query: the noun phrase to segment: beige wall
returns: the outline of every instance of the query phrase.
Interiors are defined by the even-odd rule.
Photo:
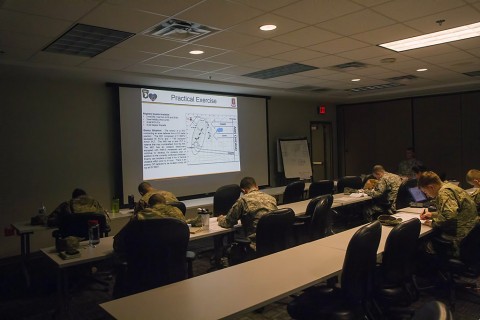
[[[35,215],[41,203],[45,203],[49,213],[62,201],[69,199],[72,189],[78,186],[84,188],[108,209],[118,181],[120,158],[116,156],[120,142],[116,133],[118,123],[116,109],[116,95],[112,88],[106,86],[104,82],[116,79],[95,78],[80,74],[43,69],[39,72],[30,68],[0,65],[0,115],[1,144],[0,161],[2,165],[0,180],[0,227],[7,228],[12,222],[26,220]],[[277,138],[294,135],[309,136],[309,121],[321,119],[315,116],[316,101],[286,100],[274,96],[269,103],[270,164],[271,172],[275,171],[275,142]],[[16,255],[20,253],[20,241],[18,236],[5,237],[2,232],[0,236],[0,257]],[[54,244],[50,232],[37,233],[32,236],[32,246],[33,250]],[[135,79],[147,85],[166,86],[166,82],[156,79]],[[219,86],[206,87],[199,82],[197,90],[214,90]],[[128,79],[117,79],[120,82],[128,83]],[[174,86],[179,88],[183,83],[177,82]],[[330,116],[334,115],[334,109],[329,109]],[[270,179],[275,185],[275,175]],[[241,92],[241,88],[236,88],[236,92]]]

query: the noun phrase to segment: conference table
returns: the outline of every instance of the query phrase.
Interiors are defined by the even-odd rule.
[[[316,284],[340,273],[342,269],[347,247],[352,236],[361,226],[315,241],[211,273],[101,304],[100,306],[116,319],[131,319],[135,318],[148,320],[161,318],[170,319],[220,319],[234,317],[246,312],[252,311]],[[418,219],[420,212],[424,209],[408,208],[401,210],[395,215],[405,221],[413,218]],[[379,254],[383,252],[386,239],[393,227],[382,226],[382,236],[378,250]],[[421,231],[422,236],[430,232],[431,228],[422,224]],[[216,300],[212,304],[212,296]]]

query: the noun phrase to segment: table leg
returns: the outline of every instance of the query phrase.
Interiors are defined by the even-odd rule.
[[[27,289],[28,288],[30,288],[31,283],[28,269],[27,264],[29,258],[30,252],[30,234],[32,233],[22,233],[20,234],[21,242],[21,263],[22,273],[23,273]]]

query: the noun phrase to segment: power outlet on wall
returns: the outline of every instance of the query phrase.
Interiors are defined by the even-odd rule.
[[[11,227],[5,227],[4,230],[4,235],[5,237],[12,236],[15,234],[15,230],[14,228],[10,226]]]

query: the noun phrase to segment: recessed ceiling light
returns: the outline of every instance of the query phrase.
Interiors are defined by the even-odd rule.
[[[480,22],[450,29],[405,39],[382,44],[379,45],[379,46],[399,52],[419,48],[455,41],[480,36]]]
[[[356,79],[352,79],[351,81],[356,82],[360,81],[362,79],[357,78]]]
[[[276,29],[277,27],[278,26],[274,25],[268,24],[270,25],[263,25],[259,27],[260,30],[265,31],[271,31]]]
[[[203,54],[205,52],[201,50],[193,50],[189,52],[190,54],[195,55]]]
[[[421,68],[416,70],[418,72],[423,72],[429,70],[426,68]]]

